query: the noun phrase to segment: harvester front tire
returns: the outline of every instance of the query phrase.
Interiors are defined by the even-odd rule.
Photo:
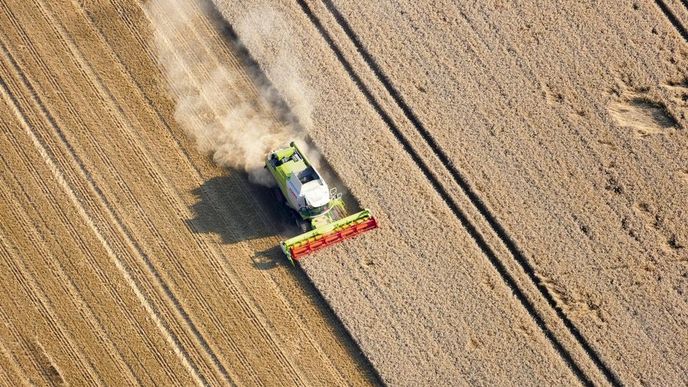
[[[297,216],[295,219],[296,224],[299,229],[300,229],[302,233],[308,232],[309,231],[309,227],[308,223]]]

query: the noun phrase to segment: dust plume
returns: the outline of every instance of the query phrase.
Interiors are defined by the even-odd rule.
[[[285,32],[285,24],[278,13],[268,8],[248,14],[238,30],[240,38],[270,42],[264,46],[275,54],[267,65],[277,81],[276,87],[289,103],[287,118],[276,116],[273,102],[282,98],[272,86],[251,80],[249,76],[251,69],[247,69],[238,57],[233,63],[219,61],[212,47],[219,47],[219,40],[224,39],[208,20],[210,2],[195,0],[181,2],[174,0],[152,0],[145,5],[153,27],[153,46],[167,78],[170,90],[175,98],[175,119],[194,140],[201,152],[211,155],[215,162],[224,167],[246,171],[253,182],[266,185],[272,185],[272,179],[263,167],[265,158],[269,152],[294,140],[305,146],[305,130],[311,123],[311,105],[308,98],[310,94],[298,76],[298,64],[288,55],[291,46]],[[308,149],[309,155],[317,162],[317,153]]]

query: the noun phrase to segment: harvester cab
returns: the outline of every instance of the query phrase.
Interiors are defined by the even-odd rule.
[[[273,176],[286,203],[296,214],[302,229],[305,233],[281,242],[282,249],[292,264],[304,256],[323,248],[377,227],[377,222],[367,209],[349,216],[343,200],[335,188],[330,188],[317,170],[300,150],[295,142],[291,142],[288,147],[277,149],[269,154],[266,161],[266,167]]]

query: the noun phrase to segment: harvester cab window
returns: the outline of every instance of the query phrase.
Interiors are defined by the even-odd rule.
[[[316,180],[319,178],[319,177],[313,168],[314,167],[309,167],[302,171],[298,174],[298,178],[301,183],[301,184],[305,184],[311,181]]]

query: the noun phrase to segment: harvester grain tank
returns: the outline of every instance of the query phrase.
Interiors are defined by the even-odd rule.
[[[304,256],[325,247],[378,227],[377,222],[369,210],[365,209],[352,215],[348,214],[343,199],[336,189],[329,187],[315,167],[298,147],[295,142],[291,142],[289,146],[275,150],[268,155],[266,162],[266,167],[274,178],[287,206],[291,208],[296,214],[296,219],[305,233],[281,242],[282,249],[292,264]]]

